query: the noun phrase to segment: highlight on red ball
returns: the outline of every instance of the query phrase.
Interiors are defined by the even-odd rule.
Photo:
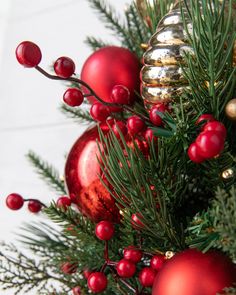
[[[40,62],[42,58],[42,54],[40,49],[38,45],[30,41],[22,41],[17,47],[15,52],[18,62],[25,67],[31,68],[37,66]]]

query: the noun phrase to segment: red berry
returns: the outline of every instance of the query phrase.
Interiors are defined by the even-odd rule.
[[[58,58],[54,64],[54,70],[56,74],[60,77],[64,78],[68,78],[74,74],[75,70],[75,64],[74,62],[71,58],[67,57],[63,57],[65,56]]]
[[[28,41],[24,41],[19,44],[16,49],[16,57],[19,63],[24,66],[27,67],[34,67],[38,65],[40,63],[42,56],[40,48],[35,43]]]
[[[154,269],[153,271],[153,269],[149,267],[144,267],[146,268],[143,268],[139,274],[139,280],[140,282],[143,287],[152,287],[153,284],[156,276],[156,273]]]
[[[127,87],[126,87],[122,85],[117,85],[113,87],[111,94],[111,100],[113,103],[122,104],[128,105],[130,102],[130,93]]]
[[[125,123],[121,121],[116,121],[112,127],[112,129],[117,138],[120,138],[120,133],[125,137],[128,131]]]
[[[136,271],[136,267],[134,263],[132,261],[125,259],[123,259],[119,261],[116,267],[116,270],[119,276],[123,278],[129,278],[133,277]]]
[[[155,140],[158,138],[155,136],[154,137],[153,130],[149,128],[148,128],[147,129],[144,133],[145,140],[148,142],[148,141],[152,142],[150,141]]]
[[[66,104],[72,107],[79,106],[82,104],[84,99],[82,91],[77,88],[70,88],[68,89],[67,89],[63,96],[63,99]]]
[[[76,272],[78,267],[77,263],[74,263],[66,262],[62,264],[61,267],[61,271],[66,274],[72,274]]]
[[[81,288],[78,286],[77,286],[72,289],[73,295],[81,295],[82,293]]]
[[[28,210],[33,213],[37,213],[41,211],[42,207],[42,204],[37,200],[30,200],[28,203]]]
[[[104,273],[100,272],[95,272],[90,275],[88,279],[88,286],[91,291],[95,293],[99,293],[104,291],[107,287],[107,282],[108,284],[107,278]]]
[[[112,223],[108,221],[101,221],[96,225],[95,232],[96,236],[101,240],[106,240],[104,241],[110,240],[113,236],[115,231],[113,223]]]
[[[141,221],[143,217],[142,216],[140,213],[135,213],[137,214],[132,214],[131,219],[132,219],[131,223],[133,227],[133,228],[138,229],[143,228],[144,226],[143,222]]]
[[[97,102],[93,104],[90,110],[90,114],[93,119],[97,121],[103,122],[104,121],[108,118],[110,114],[110,108],[98,102]]]
[[[217,131],[223,134],[221,135],[225,138],[227,134],[227,131],[223,123],[222,123],[218,121],[214,121],[207,123],[204,127],[203,131]]]
[[[169,106],[162,103],[159,103],[155,105],[156,109],[157,110],[162,113],[167,112],[165,111],[169,112],[170,111]]]
[[[140,262],[142,258],[142,251],[138,249],[133,246],[130,246],[124,249],[124,258],[133,262],[136,263]]]
[[[162,124],[162,119],[158,113],[159,112],[160,112],[159,108],[156,106],[155,106],[151,108],[149,115],[150,121],[156,126],[161,126]]]
[[[87,269],[86,268],[83,272],[84,277],[85,277],[87,280],[92,273],[92,271],[90,271]]]
[[[6,204],[9,209],[14,210],[20,210],[18,209],[22,208],[23,204],[24,204],[24,200],[22,196],[16,193],[13,193],[9,195],[8,196],[6,199]]]
[[[150,267],[156,271],[159,271],[162,267],[165,261],[165,256],[161,255],[154,255],[151,260],[150,263]]]
[[[131,116],[127,121],[127,126],[128,130],[131,135],[135,135],[140,132],[144,130],[146,128],[145,123],[140,117],[136,116]]]
[[[205,122],[202,126],[202,127],[208,122],[215,121],[215,119],[212,114],[201,114],[203,115],[199,116],[198,120],[196,121],[196,125],[198,125],[203,122],[205,121]]]
[[[67,209],[67,207],[71,206],[72,201],[71,200],[70,198],[62,196],[63,197],[60,197],[57,201],[57,207],[62,208],[65,210]]]
[[[225,141],[223,136],[222,133],[215,131],[205,131],[198,136],[196,140],[197,152],[202,157],[207,159],[212,158],[220,154],[220,153],[224,148],[224,143]]]
[[[191,144],[188,149],[188,153],[187,151],[189,157],[192,162],[197,163],[201,163],[206,159],[204,158],[198,154],[198,151],[196,143],[195,142]]]

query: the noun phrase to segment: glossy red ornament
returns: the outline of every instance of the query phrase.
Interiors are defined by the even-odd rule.
[[[142,251],[133,246],[130,246],[124,249],[124,255],[123,253],[124,258],[133,262],[133,263],[137,263],[141,261],[143,255]]]
[[[97,224],[95,229],[95,233],[98,239],[106,241],[110,240],[113,236],[115,232],[114,224],[108,221],[102,221]]]
[[[63,96],[63,99],[66,104],[72,107],[79,106],[82,104],[84,99],[83,94],[81,90],[77,88],[68,88],[65,92]]]
[[[144,267],[146,268],[143,268],[139,274],[139,280],[142,286],[145,287],[152,287],[153,284],[156,276],[156,271],[153,269],[149,267]]]
[[[203,132],[208,131],[216,131],[221,133],[224,138],[226,137],[227,133],[226,126],[225,128],[224,124],[218,121],[211,121],[213,122],[209,122],[206,124],[205,125],[203,129]]]
[[[152,291],[152,295],[215,295],[223,290],[224,288],[232,286],[232,284],[236,282],[236,269],[234,264],[225,256],[219,252],[214,251],[210,251],[204,254],[197,250],[191,249],[192,250],[187,250],[176,255],[165,263],[161,271],[157,274]]]
[[[206,159],[204,158],[200,155],[199,154],[197,150],[197,146],[195,142],[191,144],[188,149],[188,153],[187,151],[189,157],[192,162],[197,163],[201,163]]]
[[[42,207],[42,204],[37,200],[30,200],[28,203],[28,210],[33,213],[37,213],[41,211]]]
[[[64,273],[69,275],[74,273],[76,272],[78,267],[77,263],[74,263],[66,262],[62,264],[61,267],[61,271]]]
[[[140,81],[139,78],[140,67],[140,63],[138,59],[132,52],[125,48],[113,46],[107,46],[96,51],[91,55],[89,57],[84,64],[81,73],[81,79],[87,83],[96,93],[100,98],[107,102],[111,102],[111,95],[113,87],[117,85],[122,85],[128,88],[130,95],[130,101],[133,102],[135,97],[134,90],[138,90]],[[92,102],[96,99],[93,97],[88,99]],[[88,89],[84,89],[85,92],[88,93]]]
[[[132,116],[128,118],[127,123],[127,127],[130,134],[134,136],[138,134],[138,133],[143,131],[146,127],[145,123],[140,117],[136,116]]]
[[[74,74],[75,70],[75,64],[73,60],[71,58],[63,56],[64,57],[60,57],[55,61],[54,66],[54,70],[57,75],[58,76],[64,78],[68,78]]]
[[[90,275],[88,279],[88,286],[90,290],[94,293],[99,293],[104,291],[107,287],[107,282],[108,284],[107,278],[104,273],[100,272],[95,272]]]
[[[40,48],[35,43],[28,41],[23,41],[17,46],[16,51],[16,57],[19,63],[25,67],[29,67],[29,68],[37,66],[40,63],[42,56]]]
[[[132,261],[125,259],[123,259],[119,261],[116,266],[116,270],[119,276],[123,278],[129,278],[133,277],[136,271],[136,267],[134,263]]]
[[[9,209],[13,210],[17,210],[21,209],[24,203],[24,200],[22,196],[16,193],[11,193],[13,194],[8,195],[6,199],[6,204]]]
[[[83,133],[75,143],[68,155],[65,167],[65,180],[68,192],[73,202],[77,204],[81,212],[95,222],[98,222],[102,220],[106,220],[114,222],[118,222],[120,217],[118,208],[116,206],[114,198],[110,194],[99,179],[99,175],[101,175],[101,170],[97,158],[99,155],[97,140],[99,141],[98,126],[94,126]]]
[[[90,114],[92,118],[96,121],[103,122],[108,118],[111,112],[110,108],[106,106],[99,102],[95,102],[91,107],[90,110]]]
[[[150,267],[156,271],[159,271],[163,266],[165,262],[166,261],[165,256],[161,255],[154,255],[151,260],[150,263]]]

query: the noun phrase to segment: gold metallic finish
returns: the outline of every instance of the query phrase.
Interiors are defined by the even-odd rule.
[[[228,180],[234,177],[234,173],[233,169],[229,168],[227,169],[226,170],[222,172],[222,178],[226,180]]]
[[[235,98],[231,100],[227,103],[227,104],[225,108],[225,111],[226,115],[230,120],[235,121],[236,121],[236,98]]]
[[[175,254],[175,252],[171,251],[167,251],[165,254],[166,259],[171,259]]]
[[[148,44],[144,43],[143,44],[142,42],[141,47],[143,50],[147,50],[149,46]]]

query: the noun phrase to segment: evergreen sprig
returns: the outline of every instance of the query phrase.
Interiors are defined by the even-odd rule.
[[[77,123],[82,124],[86,124],[94,122],[89,113],[89,111],[79,108],[81,107],[75,108],[76,107],[71,107],[65,104],[62,104],[60,107],[61,112],[65,114],[68,118],[72,119]]]
[[[85,43],[94,51],[95,51],[103,47],[109,46],[113,45],[111,43],[101,40],[103,39],[97,38],[90,36],[85,39]]]

